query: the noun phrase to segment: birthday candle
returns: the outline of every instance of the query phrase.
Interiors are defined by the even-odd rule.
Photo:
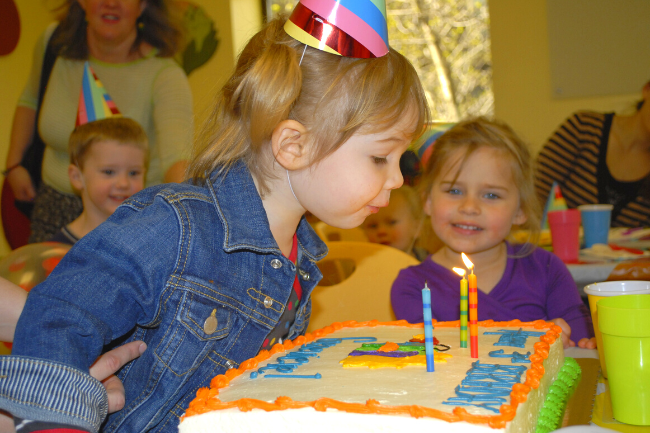
[[[471,273],[467,276],[469,288],[469,317],[470,339],[470,352],[471,358],[478,358],[478,331],[477,308],[477,278],[473,271],[474,265],[464,253],[461,253],[463,260]]]
[[[468,315],[468,282],[465,276],[465,270],[461,268],[454,267],[453,270],[462,277],[460,284],[460,348],[467,348]]]
[[[426,356],[427,372],[435,372],[434,359],[433,328],[432,322],[431,301],[431,297],[430,290],[425,281],[425,286],[422,290],[423,310],[423,316],[425,336],[425,352]]]

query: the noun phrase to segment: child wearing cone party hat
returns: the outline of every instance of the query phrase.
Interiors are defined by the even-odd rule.
[[[83,205],[83,210],[80,216],[62,228],[50,241],[73,244],[108,218],[123,201],[144,188],[144,183],[148,153],[148,142],[146,134],[142,128],[135,120],[124,118],[86,61],[80,95],[76,126],[70,137],[69,144],[70,163],[68,173],[72,186],[81,197]]]
[[[15,334],[14,356],[0,360],[0,366],[9,376],[0,385],[0,407],[19,419],[32,419],[61,424],[83,431],[140,431],[175,432],[183,409],[212,378],[256,355],[261,349],[305,333],[310,313],[312,291],[322,276],[315,263],[326,255],[327,249],[303,216],[308,211],[332,226],[348,228],[360,225],[366,217],[389,203],[390,191],[402,185],[399,157],[422,131],[429,116],[425,97],[414,68],[387,44],[385,8],[381,0],[328,2],[302,0],[288,20],[273,20],[248,42],[201,133],[189,172],[191,182],[150,187],[126,200],[106,222],[79,241],[45,282],[31,293]],[[150,349],[119,373],[125,388],[125,407],[120,411],[105,418],[105,394],[87,374],[89,364],[107,343],[143,339]],[[32,392],[35,381],[39,383],[38,393]]]

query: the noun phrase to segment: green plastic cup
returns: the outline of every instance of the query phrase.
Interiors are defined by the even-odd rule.
[[[628,295],[605,298],[598,301],[598,318],[600,331],[602,335],[604,353],[608,371],[608,376],[613,414],[618,422],[635,425],[650,425],[650,295]]]
[[[626,295],[631,295],[650,294],[650,281],[625,280],[623,281],[614,281],[600,282],[588,285],[583,289],[588,296],[588,300],[591,313],[595,336],[597,341],[597,346],[602,374],[604,378],[608,378],[606,362],[603,351],[603,346],[601,334],[599,327],[597,303],[605,297],[610,297]]]

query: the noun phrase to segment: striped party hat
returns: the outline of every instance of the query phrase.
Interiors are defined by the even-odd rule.
[[[121,114],[101,83],[90,67],[89,63],[85,62],[77,116],[75,126],[77,126],[98,120],[113,117],[121,117]]]
[[[420,138],[415,142],[413,146],[417,151],[418,156],[421,162],[421,166],[425,166],[427,163],[433,151],[435,142],[439,137],[456,124],[457,123],[451,123],[435,122],[428,125],[426,130]]]
[[[372,58],[384,56],[389,50],[385,0],[300,0],[286,23],[284,28],[287,33],[295,39],[305,44],[323,51],[347,57],[360,58]]]

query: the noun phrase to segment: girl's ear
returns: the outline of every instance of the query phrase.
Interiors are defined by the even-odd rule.
[[[73,164],[69,164],[68,171],[70,182],[73,188],[77,191],[83,190],[84,185],[81,171],[77,165]]]
[[[513,219],[513,225],[520,225],[524,224],[527,220],[527,216],[525,212],[520,207],[517,211]]]
[[[272,149],[275,160],[284,168],[288,170],[296,170],[308,167],[310,160],[309,156],[310,152],[310,142],[307,137],[307,130],[301,123],[294,120],[284,120],[275,127],[272,134],[271,141]]]
[[[426,198],[424,205],[424,211],[426,215],[431,216],[432,210],[432,201],[431,194],[429,194]]]

